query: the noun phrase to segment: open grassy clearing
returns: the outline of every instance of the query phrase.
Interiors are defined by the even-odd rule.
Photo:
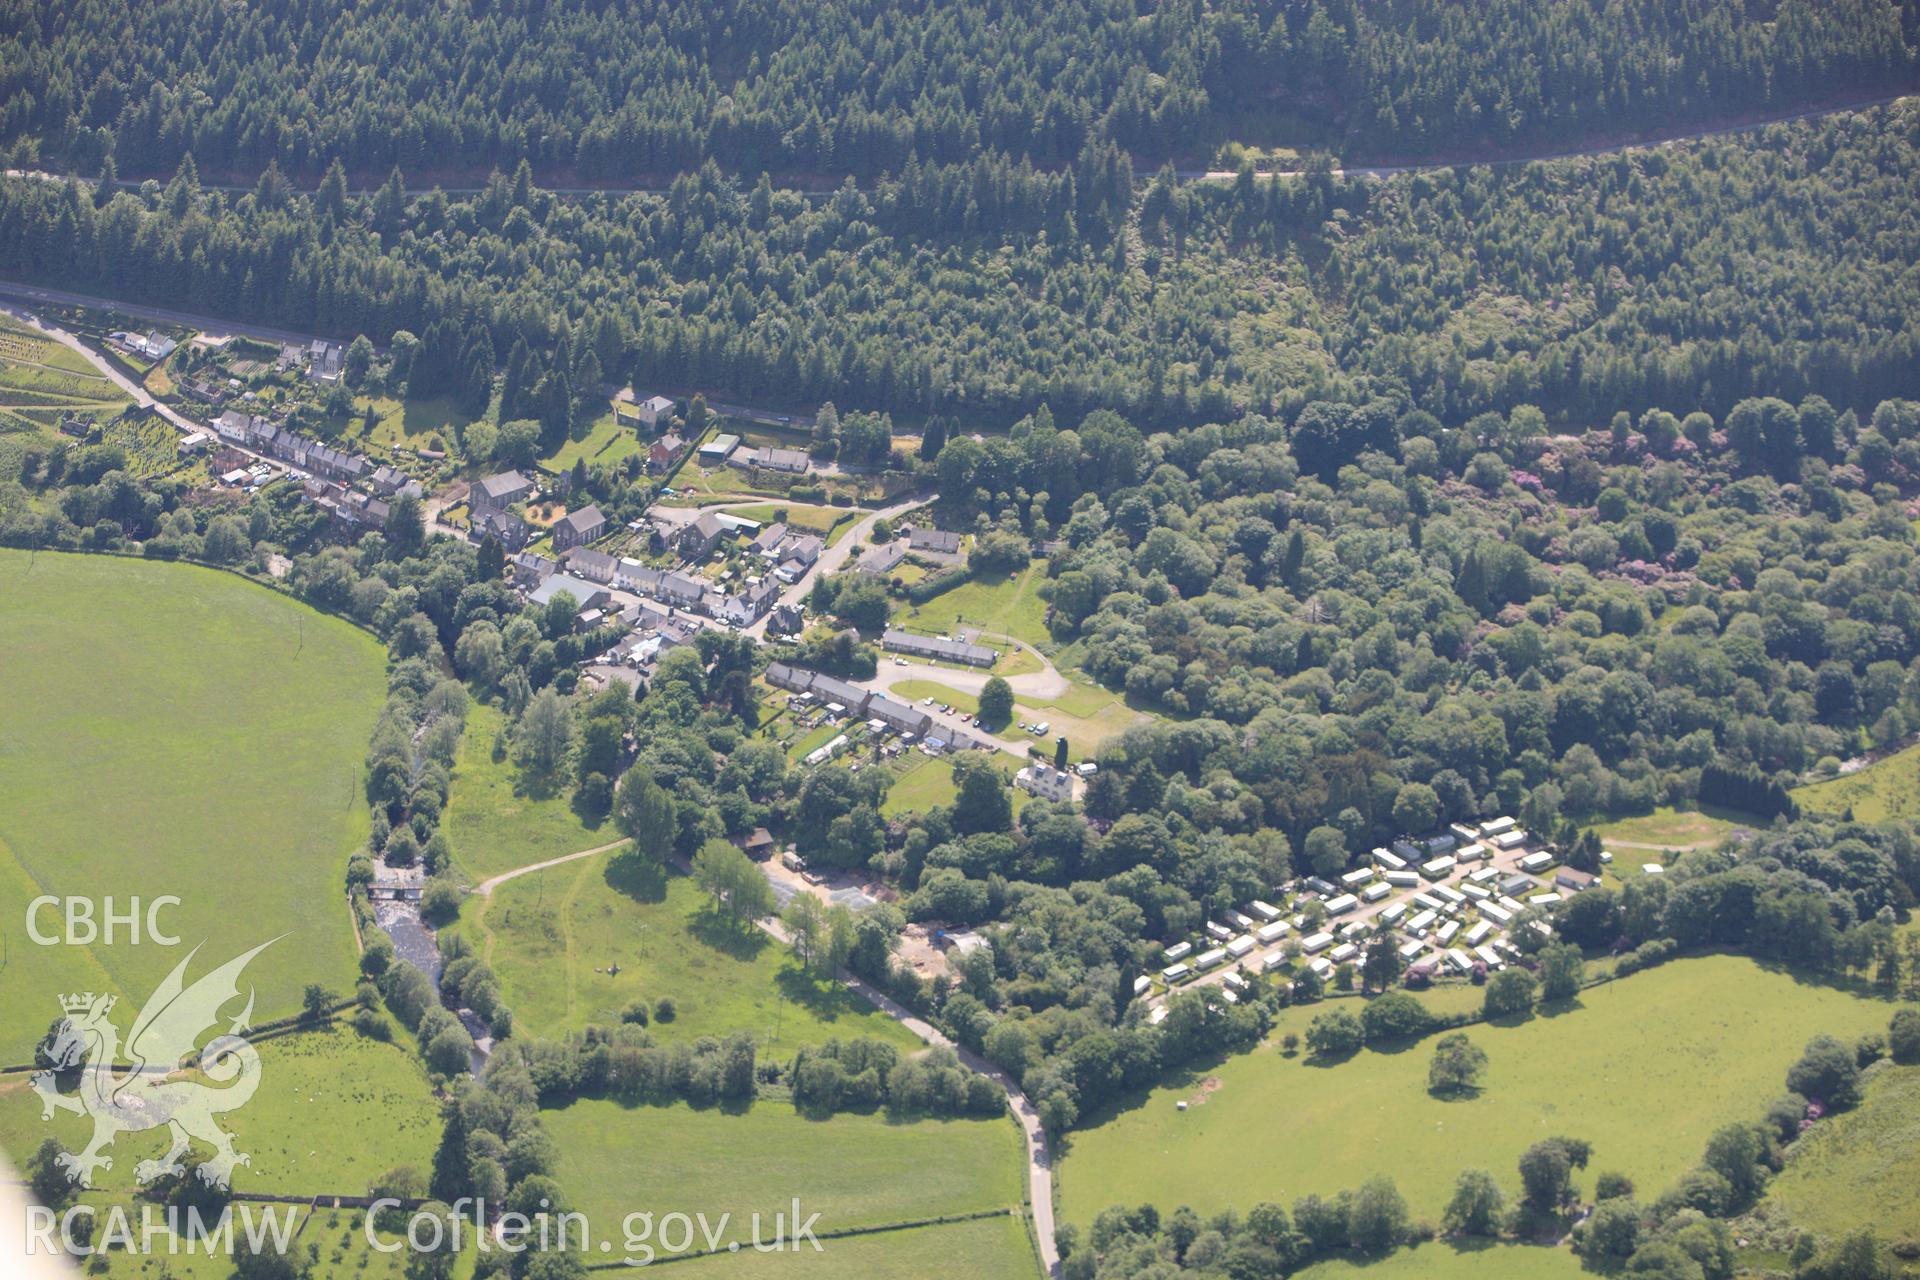
[[[1856,772],[1794,789],[1791,796],[1808,812],[1838,815],[1850,809],[1857,820],[1870,823],[1920,814],[1920,744],[1902,750]]]
[[[931,1275],[946,1280],[1032,1280],[1039,1267],[1024,1223],[1011,1215],[822,1241],[818,1254],[807,1244],[798,1252],[757,1253],[745,1248],[739,1253],[674,1263],[673,1275],[681,1280],[835,1280],[856,1276],[863,1280],[924,1280]]]
[[[916,753],[890,789],[881,807],[882,816],[890,818],[910,812],[926,812],[937,805],[950,804],[956,799],[959,790],[953,780],[951,758],[931,757]],[[1012,791],[1012,808],[1016,816],[1032,798],[1028,792],[1014,787]],[[1010,777],[1011,770],[1003,769]]]
[[[219,1116],[219,1124],[234,1135],[237,1149],[251,1156],[251,1164],[234,1171],[234,1188],[239,1191],[302,1195],[359,1195],[389,1169],[406,1163],[427,1171],[440,1138],[439,1108],[424,1068],[409,1044],[372,1040],[343,1025],[264,1040],[257,1046],[262,1065],[258,1091],[242,1106]],[[92,1130],[91,1121],[64,1111],[44,1123],[40,1118],[40,1101],[23,1074],[0,1078],[0,1143],[17,1164],[23,1163],[47,1135],[57,1138],[67,1150],[82,1150]],[[166,1129],[121,1134],[109,1151],[114,1167],[96,1172],[96,1185],[105,1192],[133,1190],[136,1162],[161,1155],[169,1143]],[[209,1149],[197,1143],[193,1149],[204,1156]]]
[[[926,634],[944,634],[961,625],[986,632],[1007,635],[1037,647],[1051,646],[1052,640],[1045,626],[1046,602],[1039,598],[1037,587],[1044,578],[1044,567],[1035,563],[1016,574],[981,575],[959,585],[918,606],[908,605],[897,613],[894,624]]]
[[[507,728],[507,716],[495,706],[476,704],[471,710],[458,755],[443,824],[460,867],[476,881],[518,867],[606,844],[620,838],[619,832],[603,822],[588,826],[573,808],[566,787],[543,786],[529,780],[512,760],[510,750],[496,759],[494,745]]]
[[[541,460],[543,465],[556,472],[569,470],[577,460],[584,460],[591,467],[617,463],[632,455],[644,453],[646,446],[641,434],[644,429],[618,422],[610,407],[606,412],[592,420],[577,438],[571,436],[551,455]]]
[[[1784,1088],[1784,1074],[1811,1035],[1828,1032],[1846,1040],[1886,1025],[1890,1005],[1810,983],[1735,955],[1685,959],[1584,994],[1574,1009],[1515,1025],[1474,1027],[1469,1034],[1490,1056],[1485,1089],[1477,1098],[1439,1102],[1424,1089],[1431,1039],[1396,1052],[1366,1051],[1333,1066],[1286,1058],[1271,1047],[1178,1078],[1073,1134],[1059,1173],[1062,1220],[1085,1224],[1112,1203],[1189,1204],[1203,1213],[1355,1186],[1377,1173],[1393,1175],[1415,1213],[1438,1217],[1460,1168],[1485,1166],[1515,1193],[1515,1160],[1532,1141],[1561,1134],[1588,1139],[1596,1151],[1584,1184],[1599,1170],[1621,1170],[1654,1195],[1698,1161],[1708,1136],[1724,1123],[1752,1118]],[[1260,1151],[1260,1159],[1228,1158],[1235,1151]]]
[[[1920,1066],[1888,1066],[1876,1070],[1860,1107],[1817,1125],[1792,1148],[1786,1167],[1768,1188],[1766,1207],[1783,1212],[1795,1224],[1832,1237],[1870,1226],[1883,1240],[1920,1238],[1920,1108]]]
[[[841,524],[852,522],[856,514],[853,510],[812,504],[767,502],[724,508],[724,513],[755,521],[764,525],[782,521],[792,530],[802,531],[824,536]]]
[[[455,405],[453,397],[410,398],[404,401],[388,396],[380,396],[368,401],[355,401],[355,414],[346,420],[345,435],[369,444],[404,450],[435,449],[451,452],[457,449],[458,434],[472,420]],[[370,403],[377,420],[367,429],[361,415]]]
[[[1741,823],[1736,816],[1724,811],[1679,810],[1662,805],[1650,813],[1598,823],[1594,828],[1604,841],[1624,841],[1676,849],[1715,844],[1729,836]]]
[[[360,777],[368,733],[383,697],[383,650],[365,633],[232,575],[197,567],[102,557],[0,550],[0,769],[0,845],[17,861],[0,879],[0,922],[8,968],[0,971],[0,1061],[17,1062],[46,1028],[62,991],[108,988],[138,1004],[194,944],[206,943],[192,975],[283,934],[249,969],[259,1022],[295,1011],[310,980],[347,991],[354,977],[354,945],[340,881],[347,857],[367,831]],[[37,948],[25,937],[25,906],[36,893],[148,901],[169,893],[183,899],[161,918],[183,947],[115,944]]]
[[[488,898],[468,901],[460,925],[487,956],[523,1033],[545,1035],[616,1022],[629,1003],[671,997],[678,1011],[673,1021],[652,1023],[655,1037],[671,1040],[746,1031],[767,1050],[784,1057],[801,1045],[836,1037],[869,1036],[911,1048],[920,1044],[911,1034],[836,982],[808,975],[770,936],[726,924],[709,911],[706,897],[687,877],[642,869],[636,859],[600,855],[517,878],[498,886]]]
[[[1023,1144],[1010,1118],[894,1121],[883,1115],[838,1115],[826,1120],[807,1120],[784,1102],[760,1101],[740,1113],[673,1105],[629,1107],[605,1100],[583,1100],[543,1113],[545,1126],[561,1154],[557,1178],[597,1230],[613,1231],[629,1212],[705,1214],[710,1222],[731,1213],[743,1239],[751,1239],[751,1215],[761,1214],[764,1239],[771,1235],[774,1212],[789,1212],[796,1196],[805,1215],[819,1212],[818,1232],[1020,1205],[1022,1196]]]

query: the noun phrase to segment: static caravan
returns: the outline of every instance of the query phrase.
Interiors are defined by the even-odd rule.
[[[1226,926],[1217,922],[1209,921],[1204,928],[1209,937],[1218,942],[1225,942],[1233,936],[1233,930]]]
[[[1534,875],[1544,871],[1553,864],[1553,855],[1544,851],[1537,851],[1523,856],[1518,860],[1517,864],[1521,870]]]
[[[1427,893],[1420,893],[1413,896],[1413,902],[1420,907],[1437,912],[1445,906],[1444,901]]]
[[[1527,833],[1522,830],[1514,830],[1491,837],[1490,842],[1495,848],[1501,851],[1510,851],[1525,844],[1528,838]]]
[[[1530,905],[1546,907],[1561,900],[1561,895],[1553,891],[1546,891],[1538,894],[1531,895],[1527,900]]]
[[[1289,931],[1290,927],[1285,921],[1276,921],[1260,927],[1254,935],[1258,942],[1264,945],[1269,945],[1281,938]]]
[[[1515,874],[1504,877],[1499,884],[1499,892],[1506,896],[1512,896],[1532,890],[1537,883],[1527,876]]]
[[[1435,885],[1431,893],[1449,903],[1457,905],[1463,903],[1467,900],[1464,894],[1450,886],[1442,885]]]
[[[1385,873],[1384,878],[1389,885],[1403,888],[1417,886],[1420,882],[1419,876],[1415,872],[1404,870],[1390,870]]]
[[[1391,905],[1381,911],[1378,918],[1390,925],[1394,924],[1408,912],[1410,906],[1402,901]]]
[[[1195,968],[1202,971],[1213,969],[1226,961],[1228,953],[1224,948],[1215,948],[1201,954],[1194,962]]]
[[[1443,879],[1454,872],[1458,865],[1456,859],[1450,856],[1440,856],[1423,863],[1420,869],[1421,874],[1431,880]]]
[[[1491,820],[1481,825],[1480,831],[1483,836],[1490,837],[1496,837],[1510,832],[1516,829],[1518,825],[1517,820],[1510,816],[1502,816]]]
[[[1323,983],[1331,980],[1334,974],[1335,966],[1323,957],[1319,957],[1310,961],[1308,967]]]
[[[1520,902],[1504,896],[1496,900],[1498,905],[1516,915],[1520,914],[1527,909]]]
[[[1185,959],[1193,953],[1193,947],[1191,943],[1183,941],[1165,949],[1162,956],[1169,962],[1177,962]]]
[[[1317,876],[1311,876],[1306,878],[1305,885],[1310,891],[1324,896],[1336,892],[1335,886],[1330,882]]]
[[[1374,880],[1374,871],[1370,868],[1360,868],[1341,875],[1341,883],[1347,890],[1354,890]]]
[[[1457,850],[1454,855],[1460,864],[1476,863],[1484,861],[1489,855],[1489,851],[1486,845],[1474,841]]]
[[[1150,1026],[1157,1026],[1164,1022],[1168,1015],[1168,1008],[1163,1005],[1150,1010],[1147,1020]]]
[[[1474,948],[1474,953],[1492,969],[1502,968],[1506,965],[1504,959],[1490,947],[1483,944]]]
[[[1359,953],[1359,948],[1351,942],[1341,943],[1328,953],[1329,958],[1336,963],[1343,963],[1354,959]]]
[[[1398,946],[1398,952],[1403,961],[1410,963],[1425,950],[1425,943],[1418,940],[1409,940]]]
[[[1223,978],[1223,985],[1236,991],[1245,991],[1250,985],[1247,978],[1237,972],[1228,972]]]
[[[1281,919],[1283,913],[1276,907],[1262,900],[1253,900],[1248,907],[1248,911],[1264,922],[1270,923]]]
[[[1239,992],[1231,988],[1227,988],[1222,991],[1222,996],[1225,1002],[1229,1004],[1237,1004],[1240,1000]]]
[[[1478,831],[1473,825],[1455,822],[1449,824],[1447,829],[1459,842],[1470,844],[1478,838]]]
[[[1342,894],[1328,900],[1325,905],[1329,915],[1342,915],[1355,909],[1358,904],[1358,898],[1351,894]]]
[[[1448,921],[1437,931],[1435,939],[1437,944],[1443,947],[1451,943],[1453,939],[1461,930],[1461,924],[1457,921]]]
[[[1376,865],[1389,872],[1404,871],[1408,868],[1407,862],[1402,858],[1388,849],[1382,848],[1377,848],[1372,851],[1371,856]]]
[[[1480,921],[1467,930],[1463,940],[1467,946],[1476,946],[1486,941],[1493,932],[1493,926],[1485,921]]]
[[[1301,945],[1304,952],[1310,955],[1326,949],[1334,944],[1335,939],[1331,933],[1323,932],[1318,932],[1304,938]]]
[[[1482,915],[1504,925],[1510,925],[1515,914],[1494,903],[1488,902],[1480,904],[1479,909]]]
[[[1426,910],[1421,912],[1408,921],[1405,927],[1408,932],[1417,935],[1424,935],[1434,924],[1438,918],[1438,913],[1433,910]]]
[[[1146,975],[1140,975],[1134,980],[1133,991],[1135,996],[1141,995],[1151,989],[1151,979]]]
[[[1370,904],[1380,901],[1391,894],[1392,886],[1383,882],[1374,882],[1361,891],[1360,896],[1363,901]]]
[[[1183,963],[1177,963],[1162,970],[1162,977],[1171,984],[1175,984],[1185,981],[1193,976],[1193,970],[1190,965]]]
[[[1476,902],[1481,902],[1491,899],[1492,895],[1491,891],[1481,885],[1468,882],[1462,884],[1461,889],[1466,896]]]
[[[1271,972],[1280,968],[1287,961],[1283,950],[1276,949],[1267,953],[1259,959],[1262,972]]]
[[[1225,949],[1230,956],[1236,960],[1244,958],[1254,950],[1256,944],[1253,936],[1241,935],[1228,943]]]
[[[1223,913],[1224,920],[1234,931],[1245,932],[1256,927],[1259,921],[1241,912],[1233,910],[1229,910]]]
[[[1368,921],[1354,920],[1341,925],[1336,931],[1339,937],[1346,940],[1364,939],[1371,931],[1372,927]]]
[[[1483,886],[1497,880],[1501,874],[1496,867],[1486,866],[1470,872],[1466,878],[1468,882]]]
[[[1473,966],[1473,962],[1465,952],[1457,948],[1445,951],[1445,958],[1448,963],[1457,973],[1464,974],[1470,972]]]

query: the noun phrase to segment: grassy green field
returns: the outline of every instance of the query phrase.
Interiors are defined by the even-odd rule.
[[[1490,1168],[1511,1193],[1517,1190],[1516,1159],[1534,1141],[1559,1134],[1587,1139],[1596,1152],[1587,1179],[1599,1170],[1620,1170],[1653,1195],[1698,1161],[1708,1136],[1723,1123],[1750,1118],[1783,1090],[1784,1074],[1810,1036],[1827,1032],[1847,1040],[1886,1025],[1890,1006],[1794,978],[1737,956],[1684,959],[1584,994],[1579,1007],[1514,1026],[1479,1026],[1468,1033],[1490,1058],[1484,1091],[1474,1099],[1438,1101],[1424,1089],[1431,1041],[1388,1053],[1364,1051],[1349,1061],[1322,1066],[1266,1048],[1178,1078],[1074,1133],[1058,1174],[1062,1220],[1084,1224],[1113,1203],[1189,1204],[1203,1213],[1355,1186],[1376,1173],[1393,1175],[1415,1213],[1438,1217],[1460,1168]],[[1258,1160],[1228,1158],[1235,1151],[1259,1151]]]
[[[488,898],[468,902],[460,926],[481,948],[498,976],[519,1028],[542,1036],[616,1021],[630,1002],[672,997],[678,1009],[674,1021],[652,1025],[657,1037],[674,1040],[744,1031],[783,1057],[799,1046],[835,1037],[869,1036],[916,1048],[918,1039],[841,986],[806,974],[779,944],[763,933],[732,928],[713,917],[704,894],[685,876],[635,873],[633,860],[598,856],[527,875],[499,885]]]
[[[1020,1205],[1024,1146],[1011,1119],[891,1121],[883,1115],[839,1115],[827,1120],[806,1120],[785,1102],[760,1101],[741,1113],[674,1105],[629,1107],[605,1100],[584,1100],[544,1112],[545,1127],[561,1153],[558,1178],[577,1208],[612,1231],[632,1212],[705,1214],[710,1223],[729,1213],[744,1233],[756,1212],[770,1233],[774,1212],[787,1211],[798,1197],[805,1215],[819,1213],[818,1232]]]
[[[888,793],[881,810],[883,816],[889,818],[910,812],[925,812],[938,805],[952,803],[959,793],[952,777],[951,759],[930,757],[915,753]],[[1016,788],[1012,792],[1012,804],[1015,815],[1032,799],[1026,791]],[[1002,770],[1010,776],[1011,769]]]
[[[725,513],[769,525],[779,519],[792,530],[802,531],[824,536],[841,524],[853,522],[855,515],[851,510],[811,504],[766,502],[726,508]]]
[[[530,789],[509,755],[494,759],[495,740],[507,725],[505,714],[493,705],[476,704],[472,709],[460,747],[443,825],[460,866],[475,879],[619,840],[621,834],[606,823],[584,824],[565,793]]]
[[[370,430],[362,427],[363,420],[357,413],[347,421],[347,435],[370,443],[405,450],[431,448],[447,451],[456,451],[460,431],[472,420],[455,405],[453,396],[401,399],[383,396],[369,401],[377,418]]]
[[[895,624],[927,634],[946,633],[961,625],[1008,636],[1038,647],[1051,645],[1051,637],[1045,626],[1046,602],[1040,599],[1036,588],[1044,578],[1044,566],[1032,565],[1015,575],[1000,574],[979,576],[955,587],[918,606],[909,606],[897,613]]]
[[[1681,849],[1698,846],[1711,846],[1726,838],[1741,823],[1736,815],[1723,811],[1706,812],[1661,806],[1649,813],[1598,823],[1594,828],[1603,841],[1619,841]]]
[[[570,469],[576,461],[584,459],[590,467],[606,465],[622,461],[628,456],[644,452],[645,446],[635,426],[619,424],[610,408],[592,422],[578,438],[569,438],[550,456],[542,460],[543,465],[556,472]]]
[[[421,1061],[406,1044],[375,1041],[342,1026],[264,1040],[257,1046],[262,1061],[259,1086],[253,1098],[218,1119],[252,1163],[235,1171],[235,1190],[300,1195],[359,1195],[390,1168],[409,1163],[426,1172],[440,1137],[439,1109]],[[23,1074],[0,1078],[0,1144],[18,1164],[27,1159],[46,1136],[56,1137],[67,1150],[82,1150],[91,1132],[90,1120],[60,1111],[51,1122],[40,1119],[40,1101]],[[132,1190],[136,1162],[162,1154],[168,1145],[165,1128],[121,1135],[110,1149],[113,1168],[96,1172],[96,1186],[107,1192]],[[208,1148],[198,1143],[193,1150],[204,1156]]]
[[[1033,1280],[1039,1267],[1025,1226],[1018,1218],[1004,1216],[823,1241],[820,1253],[805,1244],[799,1252],[739,1253],[674,1263],[673,1276],[688,1280],[837,1280],[852,1276],[864,1280],[925,1280],[936,1275],[942,1280]]]
[[[1383,1258],[1333,1258],[1294,1273],[1296,1280],[1536,1280],[1561,1280],[1589,1275],[1569,1250],[1512,1244],[1439,1242],[1396,1251]]]
[[[1841,1236],[1866,1226],[1888,1241],[1920,1237],[1920,1107],[1920,1066],[1888,1066],[1880,1068],[1871,1080],[1862,1106],[1816,1125],[1792,1150],[1786,1167],[1770,1186],[1766,1199],[1769,1207],[1784,1212],[1795,1224],[1829,1236]]]
[[[383,697],[383,650],[370,636],[264,588],[214,570],[120,558],[0,551],[0,804],[0,921],[6,968],[0,970],[0,1061],[18,1062],[59,1010],[55,998],[65,990],[110,990],[136,1007],[193,945],[206,943],[190,977],[277,936],[245,975],[257,991],[256,1021],[293,1012],[310,980],[347,991],[354,978],[354,945],[341,883],[346,858],[367,832],[360,777],[368,734]],[[112,945],[39,947],[25,935],[26,900],[40,894],[115,900],[117,910],[167,894],[183,900],[159,918],[182,946],[132,945],[123,933]]]
[[[1864,822],[1877,822],[1892,818],[1911,817],[1920,812],[1920,746],[1914,746],[1894,754],[1854,773],[1794,789],[1791,795],[1808,812],[1838,815],[1850,808],[1855,818]]]

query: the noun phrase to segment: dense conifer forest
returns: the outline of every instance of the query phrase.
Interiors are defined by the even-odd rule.
[[[1061,169],[1093,139],[1108,138],[1146,165],[1173,156],[1200,163],[1223,143],[1314,143],[1347,155],[1405,157],[1471,155],[1795,109],[1839,97],[1855,101],[1914,84],[1920,9],[1913,0],[1659,0],[1465,3],[1460,0],[1236,0],[1223,4],[1075,0],[1043,5],[815,0],[729,0],[693,6],[662,0],[421,0],[350,6],[319,0],[8,3],[0,11],[0,144],[29,143],[30,158],[92,174],[110,153],[126,173],[164,174],[189,152],[211,173],[251,176],[273,161],[290,174],[317,176],[336,158],[375,180],[387,170],[477,177],[527,158],[543,178],[613,183],[689,171],[712,159],[734,173],[877,177],[920,163],[963,164],[984,153]]]

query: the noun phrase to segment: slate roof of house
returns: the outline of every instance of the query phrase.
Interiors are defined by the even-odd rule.
[[[514,493],[532,488],[531,482],[516,470],[489,476],[479,481],[478,488],[487,496],[497,500]]]
[[[565,526],[574,533],[584,536],[600,529],[605,525],[605,518],[596,505],[591,505],[572,512],[557,523]]]

